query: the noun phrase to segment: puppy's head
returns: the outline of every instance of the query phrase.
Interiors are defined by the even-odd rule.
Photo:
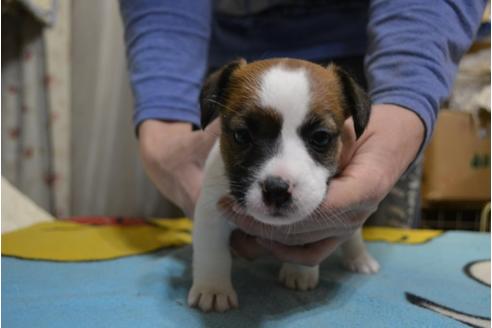
[[[277,225],[290,224],[303,219],[314,211],[324,199],[329,180],[337,173],[337,165],[341,150],[341,134],[344,122],[348,117],[352,116],[357,137],[362,134],[369,120],[370,106],[366,95],[345,72],[333,65],[326,68],[302,60],[286,59],[270,59],[247,64],[244,59],[231,63],[210,76],[204,86],[200,99],[202,110],[202,122],[204,126],[218,115],[222,123],[221,150],[231,194],[247,213],[262,222]]]

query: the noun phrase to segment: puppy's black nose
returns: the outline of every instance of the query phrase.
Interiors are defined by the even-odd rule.
[[[290,202],[292,197],[289,189],[289,183],[283,179],[277,176],[269,176],[261,183],[262,193],[264,203],[268,206],[272,206],[278,208],[284,206]]]

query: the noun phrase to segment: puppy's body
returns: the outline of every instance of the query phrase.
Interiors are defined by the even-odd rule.
[[[205,175],[201,195],[196,206],[193,239],[193,285],[188,298],[188,303],[205,311],[211,310],[224,311],[239,304],[231,280],[231,257],[229,249],[229,239],[232,227],[217,207],[218,200],[226,194],[231,194],[247,213],[259,221],[274,225],[294,224],[312,214],[324,199],[329,181],[336,174],[341,147],[340,135],[345,119],[353,116],[357,136],[361,135],[369,119],[369,106],[363,93],[347,75],[333,66],[326,68],[300,60],[274,59],[247,64],[243,62],[233,63],[212,76],[205,85],[201,101],[202,109],[206,112],[220,112],[222,128],[220,140],[213,148],[205,166]],[[369,273],[378,271],[378,264],[367,252],[359,231],[342,247],[347,267],[353,271]],[[279,278],[287,287],[304,290],[314,288],[318,281],[318,268],[285,263],[281,268]]]

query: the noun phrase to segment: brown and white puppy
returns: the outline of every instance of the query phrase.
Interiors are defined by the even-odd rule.
[[[229,249],[229,237],[233,228],[217,208],[217,201],[226,194],[232,195],[245,212],[257,220],[272,225],[288,225],[302,220],[315,211],[325,197],[329,181],[337,172],[341,146],[341,131],[347,118],[352,116],[357,138],[362,134],[369,120],[370,105],[364,92],[346,73],[332,64],[326,68],[306,61],[290,59],[270,59],[247,64],[244,60],[233,62],[212,75],[206,82],[201,94],[202,120],[204,124],[220,114],[222,131],[220,139],[213,148],[206,162],[204,183],[195,212],[193,239],[193,284],[188,297],[188,303],[205,311],[213,310],[222,311],[238,306],[237,296],[231,282],[231,255]],[[304,290],[314,288],[318,281],[318,268],[284,263],[280,272],[280,278],[288,287]],[[359,231],[341,248],[350,254],[348,267],[355,271],[369,273],[376,272],[380,265],[368,254]]]

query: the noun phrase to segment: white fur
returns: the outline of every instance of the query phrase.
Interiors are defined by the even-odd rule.
[[[188,305],[198,307],[204,311],[216,310],[221,312],[238,306],[237,297],[231,281],[231,255],[229,249],[229,242],[231,227],[217,208],[217,201],[228,192],[228,187],[218,141],[212,149],[205,166],[205,174],[201,194],[197,203],[195,211],[193,235],[193,285],[188,296]]]
[[[294,69],[286,68],[280,64],[270,68],[263,73],[260,82],[259,98],[260,106],[272,108],[282,114],[284,126],[290,130],[297,127],[309,111],[311,94],[308,74],[304,68]]]
[[[362,237],[361,229],[358,229],[352,236],[352,237],[343,244],[341,246],[343,257],[343,262],[345,266],[349,271],[366,274],[370,274],[378,272],[380,267],[379,264],[368,252]]]
[[[325,194],[326,179],[332,172],[316,164],[311,158],[296,131],[309,109],[310,95],[308,74],[302,69],[294,71],[278,66],[266,72],[262,80],[259,98],[262,105],[275,109],[282,115],[284,124],[281,133],[281,147],[279,153],[262,167],[256,178],[260,180],[268,175],[279,175],[290,181],[293,185],[292,192],[299,208],[290,218],[282,219],[285,224],[302,219],[318,206]],[[218,141],[214,146],[207,160],[204,171],[205,175],[201,193],[195,211],[193,235],[193,284],[188,296],[188,304],[199,308],[204,311],[225,311],[238,305],[238,299],[231,281],[231,255],[229,249],[229,240],[232,227],[217,208],[217,201],[230,190],[219,147]],[[350,270],[365,273],[376,272],[379,268],[377,262],[368,254],[359,230],[342,248],[346,265]],[[310,267],[292,264],[284,264],[278,277],[287,287],[302,290],[313,289],[318,283],[318,266]],[[258,219],[275,224],[278,219],[272,222],[261,206],[261,192],[255,183],[247,194],[247,210]]]
[[[279,176],[290,183],[294,210],[281,219],[269,216],[267,209],[262,200],[262,192],[259,183],[253,183],[246,195],[246,211],[260,221],[274,225],[281,225],[290,224],[303,219],[319,206],[326,192],[326,182],[332,173],[326,168],[315,162],[309,154],[303,141],[299,135],[298,131],[310,109],[311,96],[309,77],[305,69],[301,68],[294,70],[281,65],[277,65],[264,72],[260,82],[259,99],[260,107],[272,109],[280,114],[283,120],[279,153],[265,163],[254,179],[260,183],[268,176]]]
[[[231,278],[231,268],[232,260],[229,248],[230,234],[233,228],[218,210],[216,205],[219,199],[228,192],[228,182],[226,178],[224,166],[217,142],[212,149],[205,166],[205,175],[201,194],[196,207],[195,212],[193,235],[193,284],[188,295],[188,304],[199,308],[203,311],[226,311],[239,305],[237,295],[232,285]],[[379,271],[379,265],[368,253],[359,230],[341,247],[345,265],[350,271],[362,273],[373,273]],[[313,289],[318,284],[319,276],[318,266],[310,267],[299,265],[284,263],[279,274],[279,280],[288,288],[303,290]]]
[[[289,263],[284,263],[281,268],[279,274],[279,281],[283,283],[287,287],[291,289],[295,289],[303,291],[312,289],[316,287],[318,283],[319,279],[319,267],[317,266],[310,267],[306,266],[293,264]]]

